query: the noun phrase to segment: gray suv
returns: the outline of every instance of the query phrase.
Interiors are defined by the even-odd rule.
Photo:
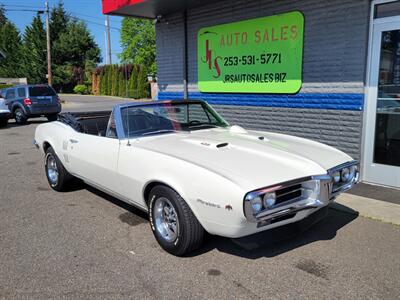
[[[45,116],[49,121],[53,121],[57,120],[58,115],[61,111],[61,106],[60,99],[52,87],[48,85],[20,85],[1,90],[3,95],[11,113],[17,124],[24,124],[30,118]]]

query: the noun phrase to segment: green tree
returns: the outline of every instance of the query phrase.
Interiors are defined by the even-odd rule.
[[[52,42],[53,81],[55,86],[59,91],[62,87],[66,91],[71,90],[78,83],[73,73],[74,69],[89,67],[91,70],[94,66],[101,61],[100,50],[86,26],[86,24],[71,17],[65,10],[63,3],[60,2],[52,8],[50,20],[50,30]],[[89,79],[85,70],[85,83],[88,84],[92,80]]]
[[[112,87],[112,65],[107,65],[105,69],[106,83],[106,87],[105,92],[106,90],[106,95],[111,95]]]
[[[129,79],[128,86],[128,97],[133,98],[138,98],[137,87],[137,83],[138,83],[137,79],[138,73],[138,69],[137,65],[133,65],[132,71]]]
[[[103,71],[99,76],[99,91],[100,95],[105,95],[105,79]]]
[[[149,98],[149,83],[147,79],[147,69],[145,66],[141,66],[137,77],[137,82],[138,97],[141,98]]]
[[[46,61],[46,34],[44,25],[38,13],[33,19],[31,24],[26,27],[23,38],[24,51],[24,55],[26,70],[26,74],[29,83],[42,83],[46,81],[47,68]]]
[[[118,67],[117,65],[113,65],[112,68],[112,86],[111,95],[116,97],[119,89],[118,84]]]
[[[0,59],[0,77],[24,77],[25,71],[23,56],[23,47],[20,35],[18,30],[15,25],[8,20],[5,14],[4,8],[0,6],[0,50],[6,57]]]
[[[57,5],[52,8],[50,18],[50,33],[51,41],[52,43],[56,42],[59,38],[60,34],[61,34],[67,31],[67,27],[71,19],[70,15],[67,13],[65,9],[62,1],[60,1]]]
[[[125,97],[126,95],[126,83],[124,77],[123,71],[121,69],[118,76],[118,88],[119,86],[118,95],[120,97]]]
[[[131,63],[146,66],[151,73],[156,73],[155,53],[156,53],[155,27],[151,20],[148,20],[125,17],[122,22],[121,35],[121,42],[122,52],[119,56],[122,62],[127,63]]]
[[[86,24],[80,21],[71,21],[68,25],[67,30],[59,35],[59,39],[54,42],[54,48],[57,53],[62,53],[63,59],[63,64],[68,64],[77,67],[85,68],[85,62],[89,60],[95,63],[99,63],[101,61],[100,56],[100,50],[98,46],[95,42],[93,37],[88,30]]]

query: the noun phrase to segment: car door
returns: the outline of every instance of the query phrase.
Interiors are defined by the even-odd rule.
[[[16,95],[14,87],[6,90],[5,99],[6,99],[6,103],[8,106],[11,111]]]
[[[120,144],[119,139],[93,135],[82,133],[74,132],[66,142],[68,150],[68,157],[70,169],[74,175],[96,186],[101,189],[103,189],[120,194],[121,192],[117,171],[118,155]]]

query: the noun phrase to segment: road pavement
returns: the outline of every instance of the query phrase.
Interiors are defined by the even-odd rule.
[[[81,95],[66,94],[61,94],[60,98],[66,102],[63,105],[63,111],[75,112],[82,111],[93,111],[110,110],[114,105],[124,103],[138,101],[148,101],[146,100],[136,100],[125,98],[106,96]]]
[[[188,257],[180,258],[169,255],[159,247],[152,234],[146,215],[130,206],[83,184],[77,186],[69,192],[58,193],[50,189],[45,177],[42,156],[32,144],[35,127],[46,120],[31,120],[26,126],[16,126],[13,122],[0,133],[0,299],[183,299],[392,299],[400,299],[400,227],[358,216],[356,212],[332,207],[324,219],[307,231],[287,240],[285,230],[263,234],[255,240],[246,242],[208,235],[202,248]],[[92,101],[88,105],[79,104],[80,109],[95,107],[102,109],[111,107],[116,99],[98,105]]]

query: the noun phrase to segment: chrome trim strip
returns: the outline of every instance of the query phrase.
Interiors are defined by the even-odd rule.
[[[355,160],[351,161],[349,161],[334,167],[328,170],[328,172],[329,174],[334,172],[335,171],[340,170],[344,168],[353,166],[354,165],[358,165],[359,167],[359,161]]]
[[[121,107],[120,106],[116,106],[115,108],[114,106],[112,113],[114,116],[114,120],[116,127],[117,135],[119,140],[125,139],[125,134],[122,123]]]

